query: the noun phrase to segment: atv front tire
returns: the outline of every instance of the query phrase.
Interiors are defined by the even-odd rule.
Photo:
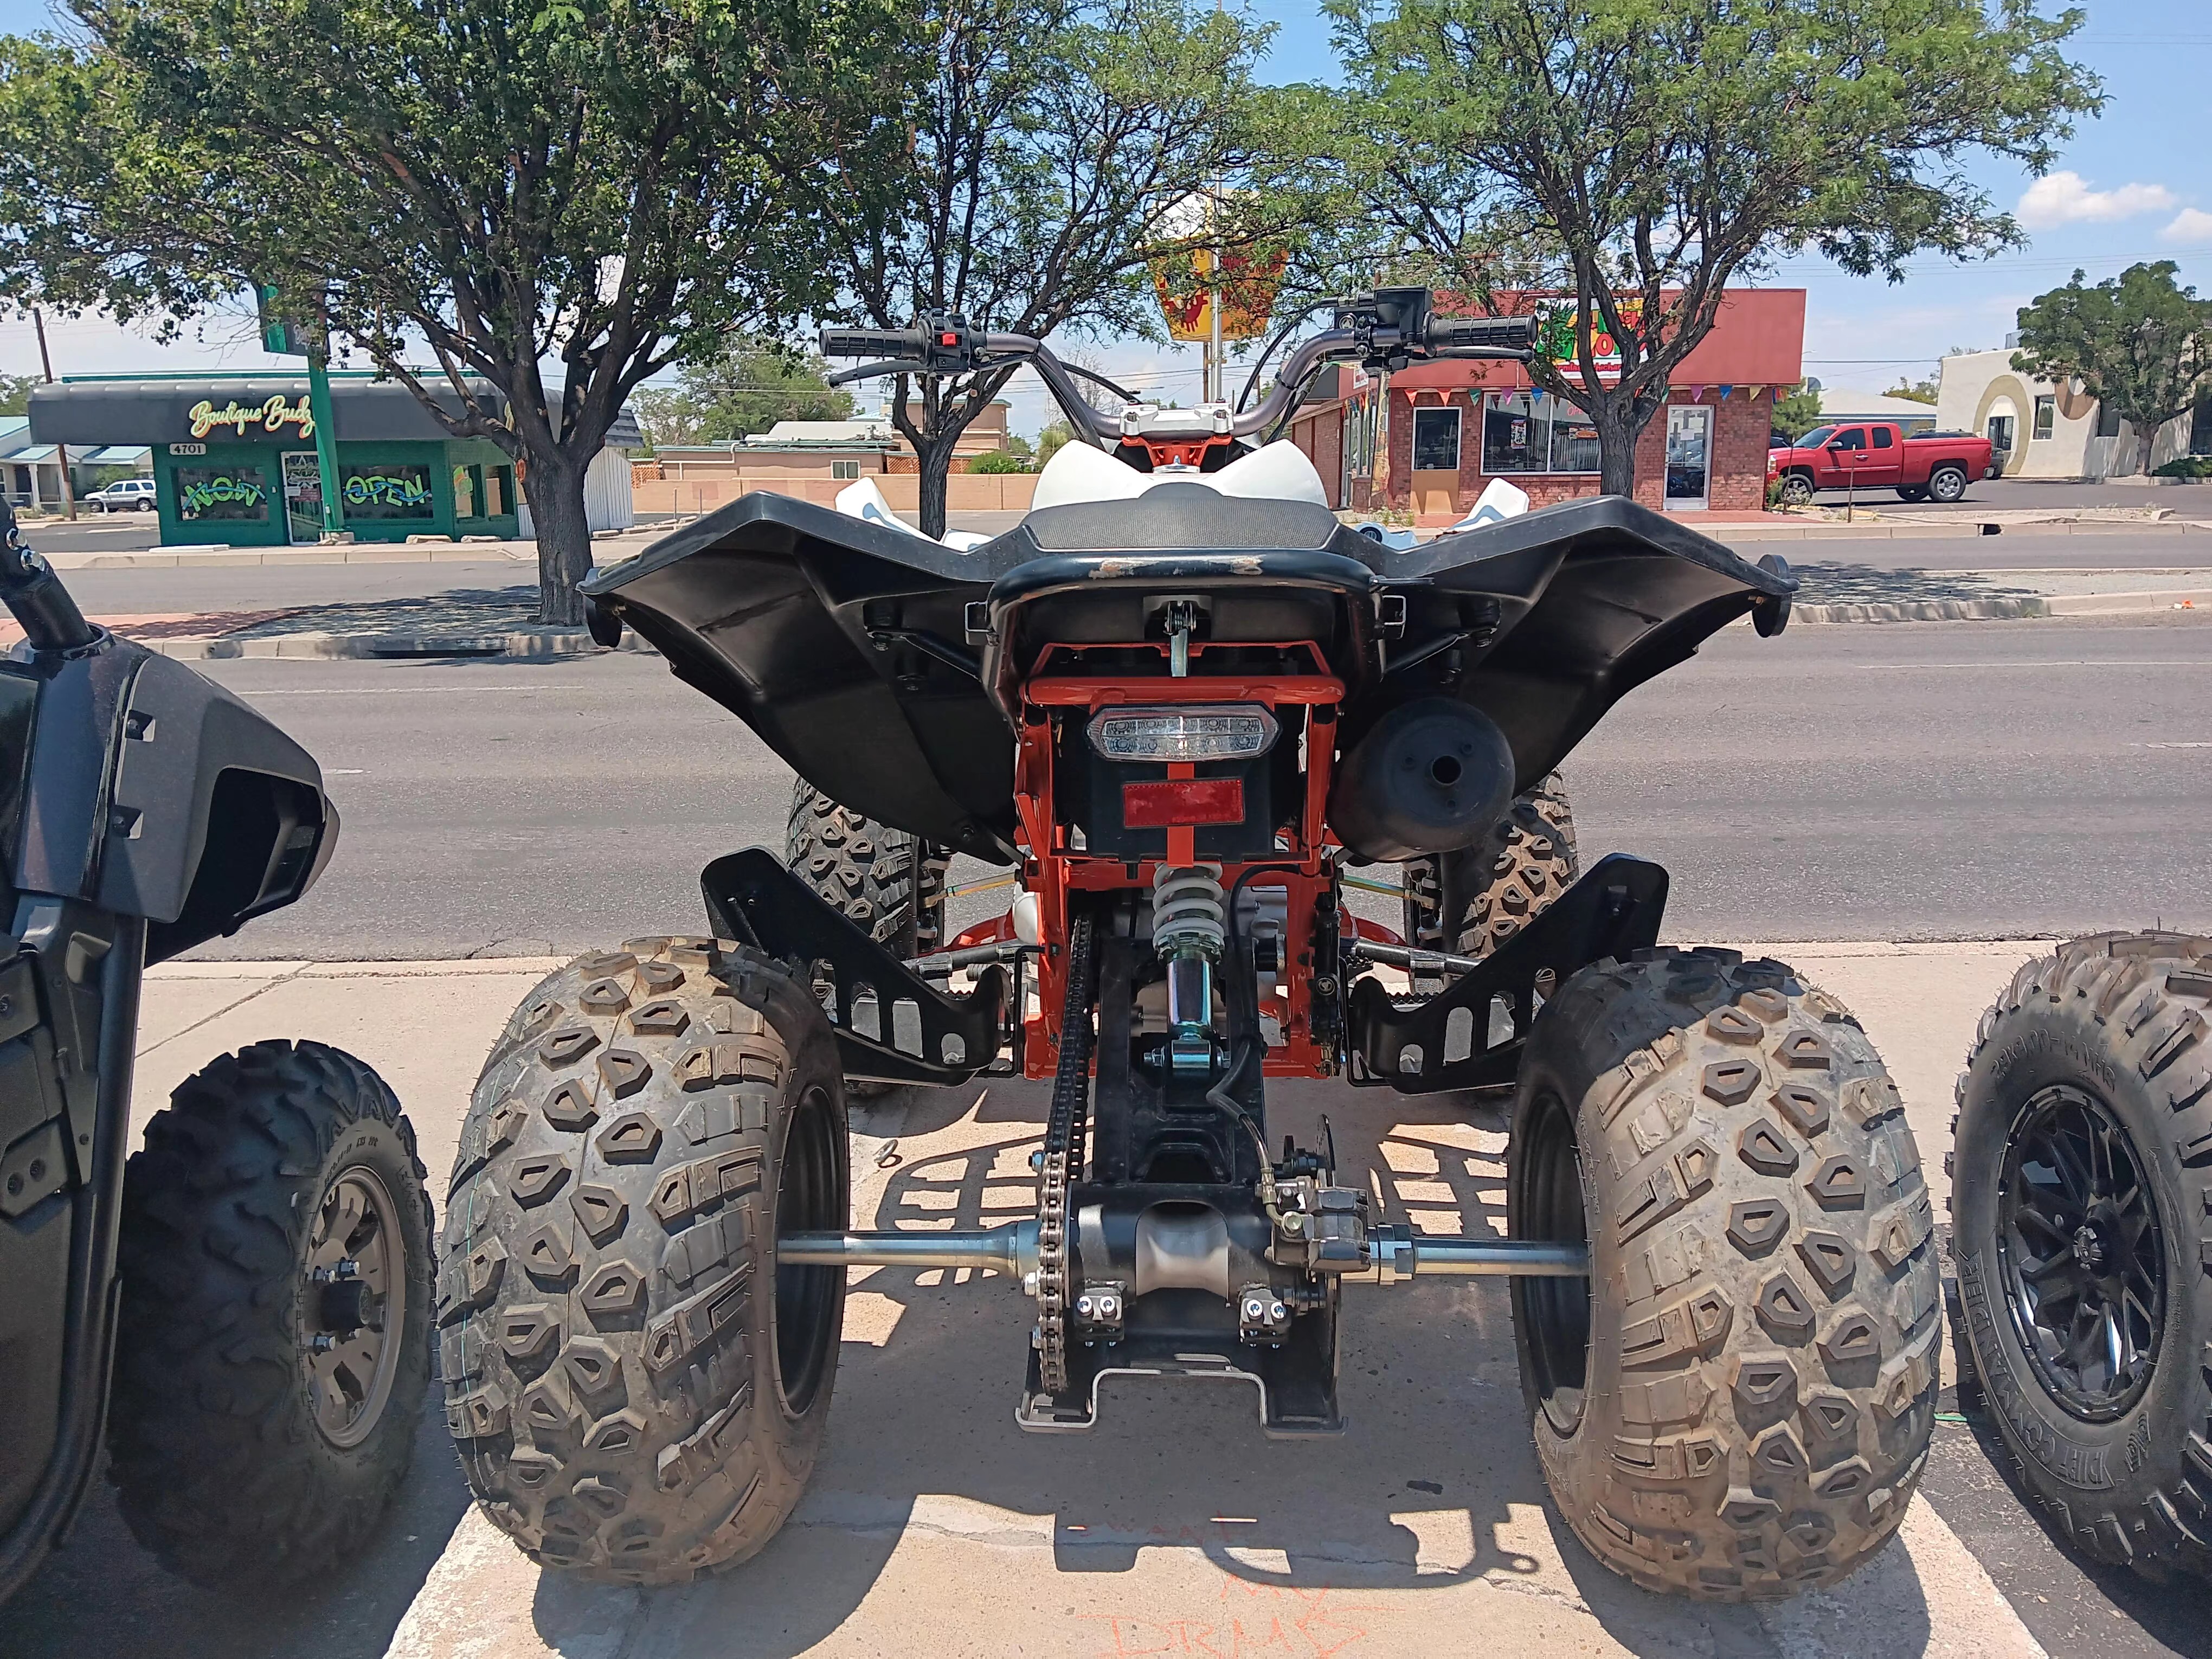
[[[1591,1279],[1516,1279],[1511,1293],[1524,1393],[1547,1484],[1574,1534],[1607,1565],[1646,1588],[1723,1601],[1778,1598],[1840,1581],[1881,1547],[1898,1527],[1926,1459],[1934,1417],[1941,1325],[1929,1194],[1899,1095],[1865,1034],[1842,1006],[1781,964],[1720,951],[1662,949],[1583,969],[1540,1012],[1521,1066],[1508,1164],[1509,1230],[1515,1238],[1589,1240]]]
[[[665,1585],[745,1559],[769,1541],[797,1504],[823,1439],[838,1355],[845,1274],[835,1267],[778,1267],[774,1242],[781,1231],[844,1228],[848,1212],[847,1120],[834,1037],[817,1003],[779,966],[750,951],[697,939],[648,939],[580,958],[541,983],[517,1012],[486,1063],[459,1140],[441,1251],[438,1312],[448,1419],[469,1482],[485,1510],[533,1559],[605,1582]]]
[[[289,1583],[340,1565],[368,1535],[406,1472],[428,1381],[432,1277],[430,1205],[412,1129],[388,1085],[362,1061],[317,1042],[261,1042],[217,1060],[179,1087],[126,1166],[119,1245],[122,1300],[107,1435],[119,1510],[135,1537],[175,1573],[204,1587]]]
[[[1480,958],[1492,952],[1571,885],[1579,872],[1571,805],[1559,775],[1553,773],[1521,796],[1480,843],[1459,852],[1415,858],[1403,866],[1404,935],[1408,944],[1422,949]]]
[[[2151,933],[2106,934],[2075,941],[2022,967],[1982,1023],[1959,1089],[1953,1158],[1953,1243],[1960,1297],[1960,1356],[2025,1486],[2063,1537],[2090,1558],[2159,1575],[2172,1568],[2212,1571],[2212,1393],[2203,1363],[2212,1337],[2212,1239],[2199,1165],[2212,1145],[2212,939]]]

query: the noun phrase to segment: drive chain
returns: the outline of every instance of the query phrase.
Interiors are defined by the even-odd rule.
[[[1092,918],[1088,913],[1077,915],[1070,927],[1058,1060],[1052,1100],[1038,1170],[1038,1345],[1041,1382],[1045,1392],[1057,1396],[1067,1389],[1067,1319],[1073,1295],[1066,1239],[1068,1189],[1075,1168],[1080,1163],[1087,1103],[1091,1036],[1091,1006],[1093,977]]]

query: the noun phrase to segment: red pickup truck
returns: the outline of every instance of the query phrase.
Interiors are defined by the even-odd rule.
[[[1968,434],[1928,434],[1907,436],[1892,422],[1854,422],[1814,428],[1791,446],[1770,448],[1767,471],[1769,480],[1779,480],[1781,500],[1789,504],[1808,504],[1819,490],[1893,489],[1903,501],[1953,502],[1962,498],[1971,480],[1996,477],[2001,469],[1989,439]]]

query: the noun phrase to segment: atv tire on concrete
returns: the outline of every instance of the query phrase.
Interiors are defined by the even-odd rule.
[[[944,941],[945,874],[951,858],[943,849],[842,806],[803,781],[796,781],[788,819],[785,862],[815,891],[903,960],[939,948]]]
[[[373,1528],[406,1472],[429,1377],[432,1213],[413,1131],[388,1085],[362,1061],[317,1042],[258,1042],[216,1061],[179,1087],[126,1166],[119,1247],[122,1302],[108,1432],[119,1510],[135,1537],[175,1573],[210,1588],[291,1583],[342,1565]]]
[[[1481,843],[1459,852],[1415,858],[1403,866],[1404,939],[1418,948],[1480,958],[1490,954],[1573,883],[1579,872],[1571,811],[1561,779],[1555,772],[1520,796]]]
[[[1939,1292],[1929,1194],[1898,1092],[1863,1031],[1841,1005],[1782,964],[1721,951],[1662,949],[1583,969],[1540,1012],[1520,1072],[1507,1176],[1510,1237],[1582,1239],[1593,1222],[1591,1279],[1516,1278],[1511,1292],[1524,1392],[1549,1487],[1577,1536],[1605,1564],[1645,1588],[1727,1601],[1778,1598],[1838,1582],[1878,1549],[1899,1525],[1927,1456],[1938,1383]]]
[[[2212,1396],[2203,1360],[2212,1337],[2212,1241],[2201,1164],[2212,1146],[2212,939],[2150,933],[2106,934],[2075,941],[2022,967],[1983,1020],[1959,1089],[1953,1156],[1952,1246],[1958,1274],[1962,1409],[1979,1403],[2004,1443],[2019,1478],[2062,1536],[2090,1558],[2160,1575],[2172,1568],[2212,1571]]]
[[[654,939],[581,957],[542,982],[514,1016],[483,1071],[460,1139],[441,1243],[438,1311],[448,1417],[471,1486],[489,1515],[535,1559],[609,1582],[663,1585],[744,1559],[766,1544],[796,1505],[822,1442],[836,1367],[846,1274],[832,1267],[778,1267],[773,1247],[780,1231],[846,1227],[848,1176],[845,1104],[833,1036],[818,1004],[778,966],[752,951],[707,940]]]

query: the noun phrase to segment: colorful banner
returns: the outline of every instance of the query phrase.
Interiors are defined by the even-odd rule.
[[[1576,319],[1571,306],[1546,313],[1540,325],[1536,350],[1564,374],[1575,374],[1581,372]],[[1622,348],[1594,313],[1591,319],[1594,331],[1591,342],[1595,368],[1600,380],[1618,380],[1622,371]],[[1643,303],[1640,298],[1618,300],[1616,308],[1625,329],[1640,331],[1643,325]]]

